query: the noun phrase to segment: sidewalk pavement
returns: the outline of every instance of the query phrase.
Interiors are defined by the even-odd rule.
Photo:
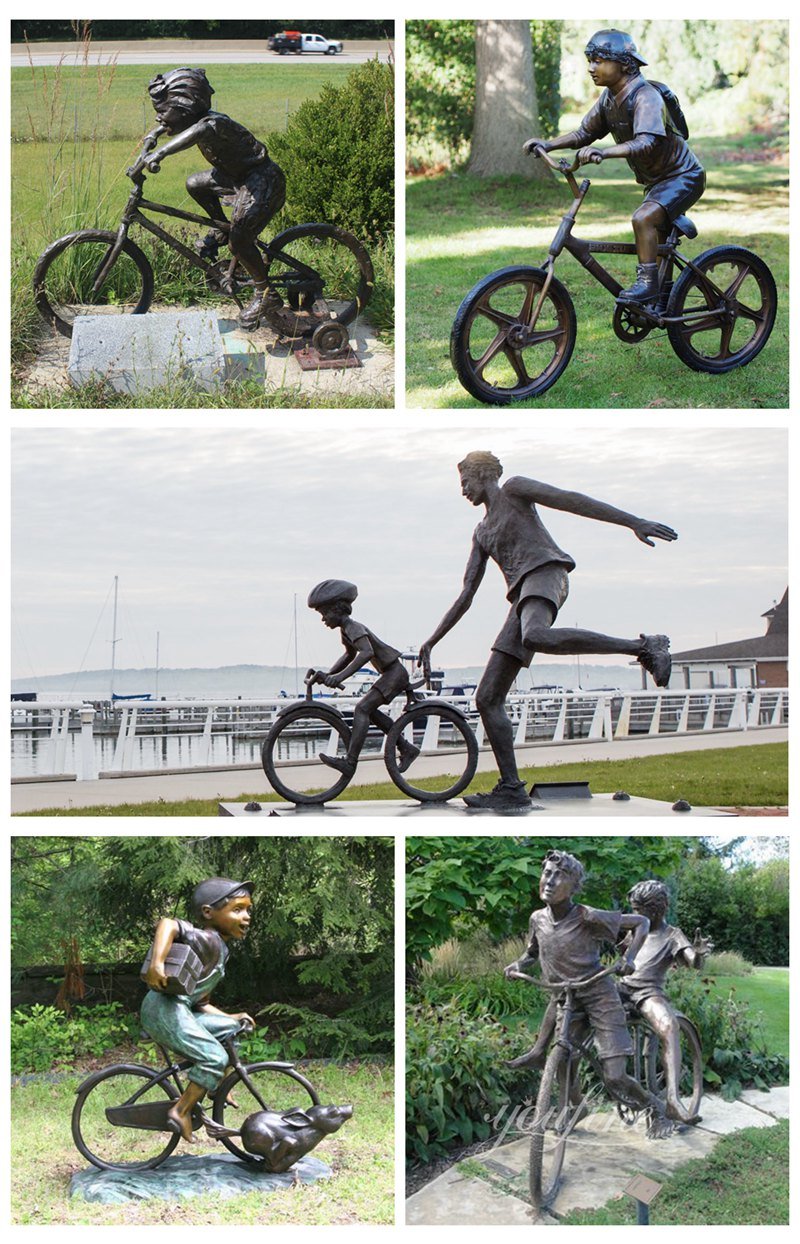
[[[406,1224],[411,1225],[455,1226],[556,1225],[559,1216],[572,1210],[597,1208],[622,1195],[625,1186],[635,1174],[645,1173],[660,1182],[688,1160],[707,1156],[721,1137],[748,1127],[769,1127],[789,1115],[789,1086],[778,1086],[765,1092],[746,1090],[737,1101],[727,1102],[717,1095],[704,1097],[700,1106],[702,1121],[696,1127],[681,1129],[665,1140],[648,1140],[643,1116],[630,1128],[623,1123],[615,1110],[594,1114],[576,1128],[567,1144],[562,1185],[550,1213],[535,1217],[528,1200],[528,1139],[517,1139],[455,1165],[406,1200]]]

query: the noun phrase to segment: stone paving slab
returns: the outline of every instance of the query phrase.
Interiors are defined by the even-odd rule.
[[[256,1191],[266,1195],[282,1189],[290,1189],[296,1182],[311,1183],[331,1177],[331,1169],[326,1163],[312,1156],[305,1156],[288,1172],[277,1174],[264,1171],[261,1167],[243,1162],[231,1154],[207,1155],[186,1155],[172,1156],[154,1170],[110,1171],[91,1167],[76,1173],[70,1181],[69,1197],[105,1204],[119,1204],[133,1201],[190,1199],[210,1193],[222,1200]]]
[[[216,314],[206,311],[180,311],[137,315],[89,315],[76,318],[70,348],[68,372],[71,383],[78,386],[99,378],[105,380],[115,391],[132,394],[176,382],[188,380],[203,391],[212,391],[225,378],[225,358]]]
[[[740,1095],[740,1100],[757,1109],[765,1112],[777,1119],[784,1119],[789,1117],[789,1085],[784,1086],[775,1086],[765,1091],[754,1089],[743,1091]]]
[[[625,1125],[615,1111],[597,1112],[576,1128],[567,1146],[562,1185],[552,1208],[558,1216],[576,1209],[596,1209],[622,1193],[630,1178],[639,1172],[663,1179],[689,1160],[707,1156],[722,1136],[747,1127],[774,1126],[777,1117],[788,1117],[788,1088],[777,1088],[767,1093],[747,1092],[748,1100],[761,1101],[761,1109],[744,1101],[726,1102],[717,1096],[704,1096],[700,1109],[703,1121],[697,1126],[677,1129],[668,1139],[649,1140],[643,1116],[631,1128]],[[410,1224],[443,1225],[534,1223],[555,1223],[552,1215],[535,1218],[528,1202],[529,1139],[521,1137],[470,1159],[485,1168],[487,1179],[465,1175],[455,1166],[408,1198],[406,1222]],[[469,1206],[479,1216],[471,1218]]]

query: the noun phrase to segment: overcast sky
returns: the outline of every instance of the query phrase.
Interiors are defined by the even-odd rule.
[[[12,676],[26,678],[85,668],[107,668],[110,662],[111,586],[115,573],[120,583],[117,667],[153,667],[159,631],[161,667],[293,663],[292,612],[297,594],[300,665],[329,665],[340,652],[337,634],[327,631],[305,604],[310,587],[327,576],[351,579],[360,587],[353,615],[395,646],[420,645],[460,591],[473,528],[482,514],[461,497],[456,464],[470,449],[490,449],[502,459],[506,476],[520,474],[582,492],[679,530],[678,543],[647,548],[628,530],[548,509],[541,513],[557,542],[578,562],[559,622],[627,636],[654,631],[669,633],[675,650],[764,633],[762,615],[787,584],[787,436],[781,429],[465,429],[431,431],[375,427],[328,431],[297,416],[294,429],[29,429],[13,432],[13,573]],[[483,663],[507,610],[501,573],[491,565],[470,612],[436,649],[435,661],[450,666]]]

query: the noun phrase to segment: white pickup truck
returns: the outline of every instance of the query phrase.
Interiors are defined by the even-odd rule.
[[[343,46],[342,42],[329,40],[318,34],[308,34],[295,31],[285,31],[272,36],[268,41],[269,50],[281,55],[289,54],[314,53],[332,55],[342,52]]]

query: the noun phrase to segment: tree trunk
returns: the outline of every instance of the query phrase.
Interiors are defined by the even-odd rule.
[[[533,70],[532,46],[529,22],[520,20],[476,20],[476,82],[475,117],[468,172],[480,178],[515,174],[539,180],[549,179],[550,172],[544,163],[523,152],[523,142],[538,134],[538,108]]]

